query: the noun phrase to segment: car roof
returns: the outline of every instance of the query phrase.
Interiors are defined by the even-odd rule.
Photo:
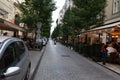
[[[0,36],[0,43],[4,42],[4,41],[12,38],[14,37],[4,36]]]
[[[6,41],[4,40],[11,38],[7,36],[0,36],[0,42]]]

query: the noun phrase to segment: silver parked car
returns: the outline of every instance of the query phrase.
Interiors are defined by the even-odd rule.
[[[47,43],[47,38],[43,37],[45,38],[42,38],[43,42],[43,46],[45,46]]]
[[[2,36],[0,36],[0,80],[28,80],[30,71],[31,63],[29,57],[28,50],[26,46],[22,40],[17,38]]]

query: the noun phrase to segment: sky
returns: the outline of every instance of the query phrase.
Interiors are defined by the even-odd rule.
[[[56,4],[57,9],[54,11],[53,12],[52,16],[53,24],[52,22],[51,33],[53,31],[56,26],[56,20],[58,19],[60,10],[61,10],[66,0],[53,0],[57,3]]]

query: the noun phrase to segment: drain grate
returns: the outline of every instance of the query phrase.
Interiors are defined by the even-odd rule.
[[[68,55],[62,55],[62,57],[71,57]]]

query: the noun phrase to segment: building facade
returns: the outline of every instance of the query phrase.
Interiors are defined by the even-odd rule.
[[[103,42],[102,40],[103,43],[110,42],[114,42],[112,41],[119,42],[120,42],[119,39],[120,41],[120,26],[119,28],[120,22],[120,0],[107,0],[107,6],[105,8],[105,12],[106,18],[105,16],[104,26],[101,26],[105,28],[106,29],[101,28],[101,30],[104,30],[102,36],[102,38]]]
[[[0,3],[0,18],[1,18],[10,22],[14,22],[14,15],[15,11],[14,8],[14,4],[13,6],[14,2],[11,0],[1,0]]]
[[[13,0],[1,0],[0,3],[0,34],[3,34],[4,32],[8,32],[8,35],[11,36],[12,36],[16,33],[17,36],[19,32],[21,35],[21,32],[24,32],[25,30],[19,26],[19,24],[16,25],[15,23],[15,19],[16,15],[19,16],[22,14],[19,9],[15,6],[15,1]]]
[[[81,35],[82,33],[80,40],[80,41],[84,42],[86,41],[91,43],[91,44],[95,42],[105,43],[106,45],[106,42],[120,42],[120,0],[106,0],[107,2],[106,6],[104,10],[105,10],[105,18],[103,26],[100,26],[96,28],[91,29],[87,31],[82,32]]]
[[[113,23],[119,21],[120,19],[120,0],[107,0],[107,7],[105,9],[105,13],[106,17],[105,20],[105,24]]]

